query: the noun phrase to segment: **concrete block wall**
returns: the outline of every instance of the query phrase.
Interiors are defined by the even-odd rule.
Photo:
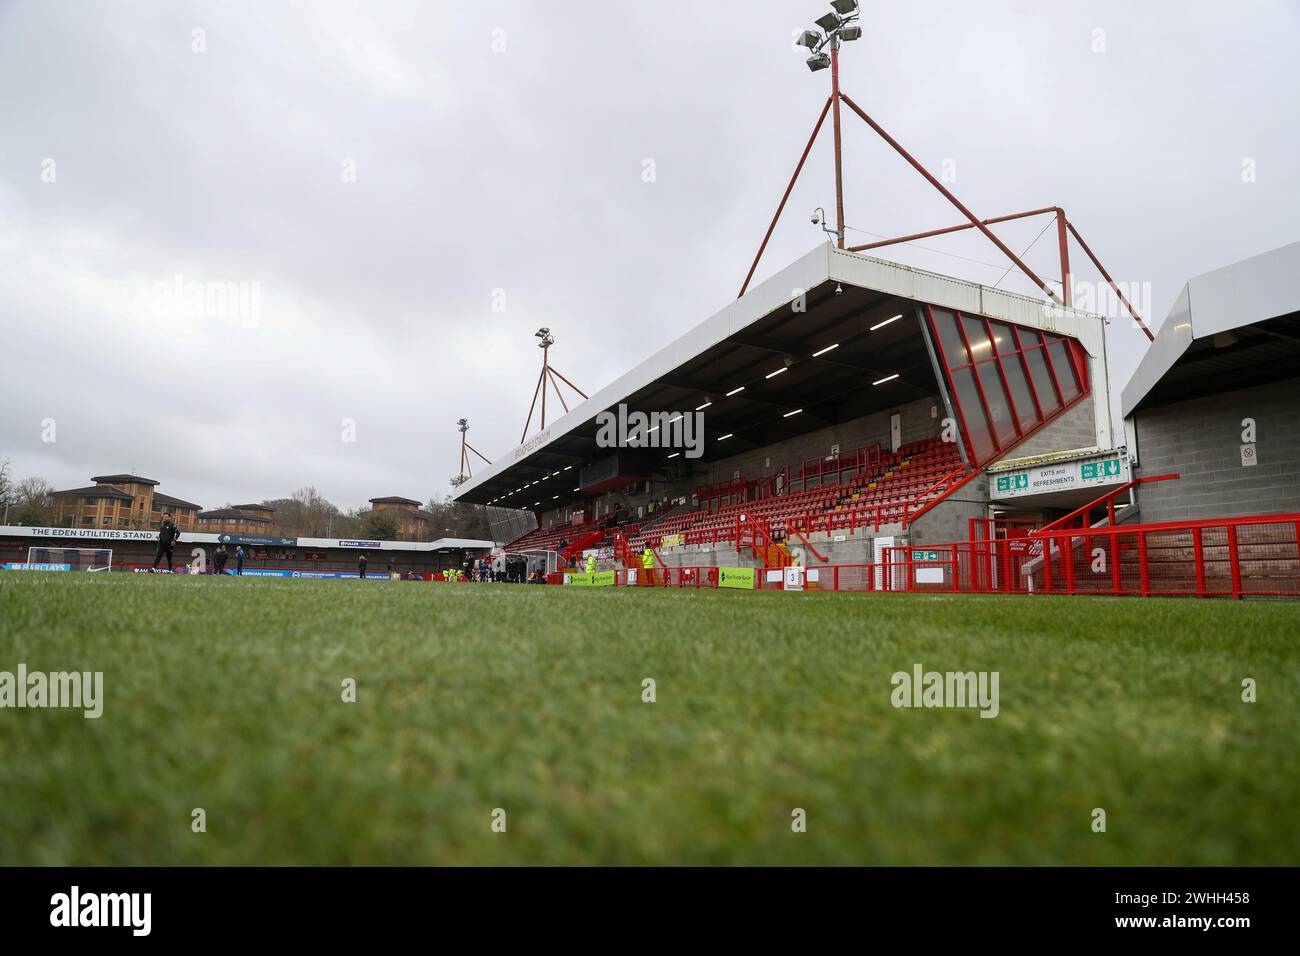
[[[859,531],[853,534],[845,534],[846,540],[842,542],[810,539],[812,546],[829,560],[823,562],[808,553],[803,563],[805,567],[813,568],[828,565],[839,565],[873,563],[873,541],[875,533]],[[804,547],[803,542],[796,539],[792,542],[788,542],[792,548]]]
[[[1097,443],[1094,406],[1091,399],[1086,399],[1064,413],[1057,419],[1013,449],[1007,459],[1016,459],[1077,449],[1095,447]]]
[[[1293,380],[1206,396],[1139,411],[1135,417],[1138,464],[1134,476],[1180,473],[1180,480],[1152,484],[1137,489],[1143,523],[1300,511],[1300,382]],[[1257,465],[1249,467],[1241,465],[1242,422],[1246,417],[1255,419]]]
[[[961,542],[969,540],[969,518],[987,517],[989,503],[988,480],[985,474],[981,474],[918,519],[909,526],[910,544],[916,545]]]

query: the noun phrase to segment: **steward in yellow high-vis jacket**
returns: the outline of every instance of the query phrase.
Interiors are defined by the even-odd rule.
[[[654,574],[655,558],[653,550],[648,546],[644,548],[641,560],[643,574],[646,580],[645,584],[654,585],[655,581]]]
[[[596,571],[597,563],[597,559],[595,554],[589,554],[586,560],[586,573],[593,573]]]

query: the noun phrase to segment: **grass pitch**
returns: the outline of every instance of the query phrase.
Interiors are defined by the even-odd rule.
[[[0,669],[104,671],[104,714],[96,721],[71,710],[0,709],[0,864],[1293,864],[1300,813],[1300,604],[1177,600],[759,593],[26,573],[0,573]],[[974,710],[893,708],[891,675],[920,663],[928,670],[1000,672],[1000,715],[982,720]],[[1258,703],[1242,702],[1242,679],[1257,681]],[[791,832],[794,808],[806,810],[807,832]],[[206,833],[191,832],[193,809],[206,811]],[[642,702],[642,679],[656,681],[656,702]],[[1093,808],[1106,810],[1106,833],[1093,832]],[[356,680],[357,702],[342,701],[342,681]],[[492,832],[495,809],[505,809],[506,833]]]

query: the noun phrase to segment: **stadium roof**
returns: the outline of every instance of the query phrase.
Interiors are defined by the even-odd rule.
[[[1023,296],[837,249],[829,241],[810,252],[668,345],[458,487],[453,497],[458,501],[528,509],[557,507],[585,495],[577,489],[576,468],[612,455],[613,450],[597,446],[597,414],[625,403],[630,410],[690,412],[707,406],[703,460],[715,460],[938,393],[934,368],[918,326],[917,305],[931,303],[1032,327],[1055,330],[1077,338],[1095,359],[1094,390],[1106,395],[1103,324],[1097,316]],[[1097,401],[1099,443],[1111,441],[1108,401]],[[673,450],[655,450],[662,467]]]
[[[128,483],[141,484],[156,486],[161,483],[155,480],[129,474],[115,474],[117,475],[99,476],[93,476],[91,481],[110,484]]]
[[[422,502],[398,496],[389,496],[369,499],[370,504],[396,504],[409,505],[419,507]]]
[[[1300,272],[1300,241],[1192,278],[1183,288],[1162,327],[1122,393],[1121,404],[1125,418],[1138,409],[1205,394],[1212,394],[1295,377],[1300,359],[1300,293],[1295,284]]]

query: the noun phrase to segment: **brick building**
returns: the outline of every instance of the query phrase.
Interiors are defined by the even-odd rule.
[[[421,508],[421,502],[398,496],[389,496],[370,499],[373,512],[391,515],[397,522],[398,538],[404,540],[427,540],[433,531],[434,516]]]
[[[158,481],[129,473],[93,477],[91,486],[54,492],[55,523],[83,527],[123,529],[146,529],[159,527],[164,513],[170,512],[181,529],[194,531],[201,505],[158,492]]]
[[[274,519],[276,510],[268,505],[254,504],[241,504],[223,508],[200,512],[197,517],[199,531],[218,534],[245,534],[264,535],[273,534],[275,530]]]

